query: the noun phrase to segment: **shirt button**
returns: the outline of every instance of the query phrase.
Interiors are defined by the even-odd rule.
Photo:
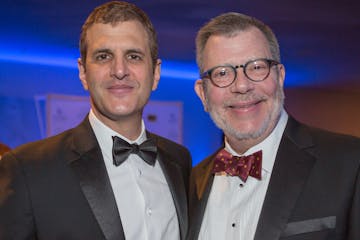
[[[147,213],[150,217],[152,214],[152,209],[150,208],[147,209]]]
[[[236,226],[235,222],[234,224],[233,222],[231,226],[234,228]]]

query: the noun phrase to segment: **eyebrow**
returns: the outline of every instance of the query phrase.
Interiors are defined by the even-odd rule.
[[[94,56],[100,53],[111,53],[113,52],[109,49],[105,48],[101,49],[99,49],[95,50],[92,54],[92,56]]]
[[[138,48],[132,48],[127,50],[126,49],[125,54],[129,54],[136,53],[144,56],[145,54],[143,50]],[[95,50],[92,54],[92,56],[95,56],[100,53],[108,53],[112,54],[113,52],[113,51],[107,48],[103,48]]]
[[[125,51],[127,52],[124,53],[128,54],[135,53],[140,54],[144,56],[145,54],[145,53],[142,49],[136,48],[132,48]]]

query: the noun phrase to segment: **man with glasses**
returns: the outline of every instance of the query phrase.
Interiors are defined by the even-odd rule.
[[[302,240],[339,239],[360,240],[360,140],[353,137],[331,133],[303,125],[287,114],[283,107],[285,68],[281,63],[279,47],[276,37],[268,26],[255,18],[237,13],[226,13],[214,18],[199,30],[196,40],[197,61],[201,74],[195,85],[195,90],[214,122],[224,133],[224,145],[194,168],[191,175],[190,188],[190,227],[188,239],[215,240],[262,240],[293,239]]]

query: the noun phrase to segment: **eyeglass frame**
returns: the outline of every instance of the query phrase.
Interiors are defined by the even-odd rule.
[[[237,76],[237,69],[242,67],[244,75],[250,80],[254,82],[259,82],[263,81],[269,76],[271,69],[272,66],[276,66],[282,63],[272,59],[263,58],[259,58],[254,60],[250,60],[244,64],[238,65],[232,66],[234,65],[228,64],[220,65],[213,67],[199,75],[201,79],[206,78],[210,79],[211,83],[217,87],[222,88],[224,88],[230,86],[236,80]],[[214,82],[212,78],[211,79],[211,74],[214,69],[218,68],[220,67],[229,67],[233,70],[234,74],[234,78],[229,84],[224,86],[220,86]],[[247,74],[245,70],[247,66],[251,63],[255,62],[258,61],[265,61],[268,65],[268,72],[263,79],[259,80],[255,80],[250,78]]]

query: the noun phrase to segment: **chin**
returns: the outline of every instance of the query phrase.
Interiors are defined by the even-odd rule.
[[[242,124],[236,123],[232,125],[231,123],[226,123],[222,121],[221,121],[217,123],[217,126],[223,130],[225,134],[239,140],[254,140],[263,137],[266,133],[269,127],[269,121],[264,121],[259,124],[254,124],[254,121]]]

